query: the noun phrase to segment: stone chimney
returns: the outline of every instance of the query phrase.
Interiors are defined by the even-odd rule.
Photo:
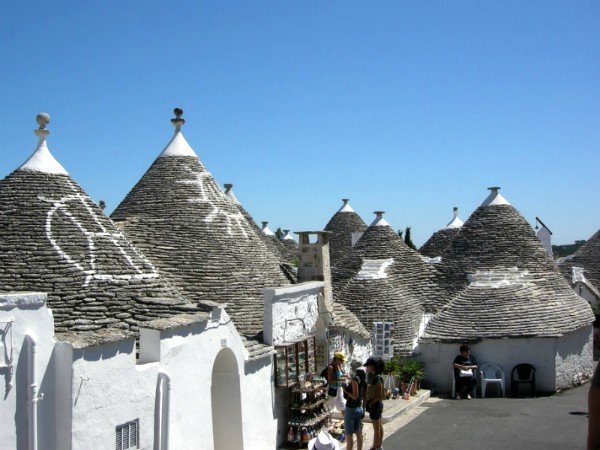
[[[305,231],[296,233],[299,237],[299,251],[298,282],[317,281],[321,281],[325,282],[324,293],[325,304],[328,310],[332,312],[333,304],[333,299],[330,262],[329,247],[329,232],[323,231]],[[310,237],[316,235],[316,243],[310,243]]]

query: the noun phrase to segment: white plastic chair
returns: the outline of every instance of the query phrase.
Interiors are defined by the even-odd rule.
[[[502,396],[503,398],[505,395],[505,378],[504,374],[502,370],[498,365],[491,363],[486,363],[481,366],[479,370],[481,383],[481,395],[484,399],[486,395],[486,386],[489,384],[499,384]]]
[[[451,397],[453,400],[456,396],[456,381],[454,375],[454,367],[452,370],[452,393]],[[474,383],[473,388],[470,394],[472,398],[476,398],[476,392],[477,388],[476,383]]]

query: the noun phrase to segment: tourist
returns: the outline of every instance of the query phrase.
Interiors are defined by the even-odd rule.
[[[353,435],[356,434],[357,450],[362,450],[363,443],[362,426],[362,420],[364,417],[364,411],[363,404],[366,387],[366,375],[364,371],[360,369],[362,363],[355,361],[351,365],[351,369],[354,374],[347,385],[343,386],[344,396],[346,399],[346,407],[344,413],[344,430],[347,440],[347,450],[353,450],[354,444]]]
[[[598,365],[595,370],[588,395],[588,410],[589,414],[588,429],[588,441],[587,446],[588,450],[600,449],[600,370]]]
[[[342,384],[347,378],[344,372],[343,368],[346,358],[343,352],[339,351],[334,353],[334,356],[331,363],[327,368],[328,395],[330,398],[328,405],[331,410],[337,409],[339,412],[343,412],[345,408],[345,402],[342,389]]]
[[[336,439],[331,436],[327,431],[321,431],[317,437],[309,441],[308,446],[308,450],[339,450],[340,446],[340,442]]]
[[[374,436],[372,450],[382,450],[383,430],[382,420],[384,392],[384,384],[382,376],[385,365],[381,359],[377,360],[370,358],[364,363],[369,375],[369,380],[367,390],[366,410],[369,412],[369,416],[372,422],[374,431]]]
[[[471,393],[475,386],[475,371],[477,368],[477,364],[475,358],[470,353],[469,345],[460,345],[460,354],[455,358],[453,363],[455,384],[455,398],[460,401],[462,392],[466,387],[467,399],[471,399]]]

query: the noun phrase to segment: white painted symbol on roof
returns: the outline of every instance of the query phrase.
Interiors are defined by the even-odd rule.
[[[66,180],[74,193],[57,200],[39,196],[39,199],[52,205],[46,216],[45,228],[46,236],[55,251],[66,261],[85,274],[84,286],[88,285],[91,280],[117,280],[148,279],[157,278],[158,274],[153,265],[133,247],[127,242],[123,234],[115,229],[108,230],[90,204],[91,200],[77,190],[70,180]],[[85,238],[87,242],[87,249],[83,252],[85,257],[71,255],[63,249],[56,239],[53,231],[54,221],[61,216],[68,220]],[[97,267],[96,243],[97,239],[104,239],[107,244],[115,247],[124,260],[127,266],[133,273],[129,274],[119,273],[108,273]],[[89,215],[98,231],[90,231],[69,211],[71,203],[80,203]]]
[[[204,219],[205,222],[210,223],[219,217],[223,218],[227,225],[227,233],[234,236],[234,226],[246,240],[249,236],[249,226],[246,219],[241,212],[229,212],[222,209],[218,206],[218,201],[230,203],[230,201],[226,195],[216,184],[209,182],[211,175],[208,171],[199,172],[195,171],[188,167],[187,169],[193,179],[177,181],[178,183],[196,185],[199,191],[199,196],[187,199],[189,202],[202,203],[208,204],[212,209]]]

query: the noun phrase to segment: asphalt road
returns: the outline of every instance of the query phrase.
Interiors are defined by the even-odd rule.
[[[445,400],[434,403],[425,403],[421,406],[428,406],[427,410],[384,441],[384,450],[415,449],[442,449],[446,450],[461,449],[508,449],[512,450],[527,449],[585,449],[587,433],[587,395],[590,383],[549,397],[515,399],[509,398],[498,398],[463,400]]]

